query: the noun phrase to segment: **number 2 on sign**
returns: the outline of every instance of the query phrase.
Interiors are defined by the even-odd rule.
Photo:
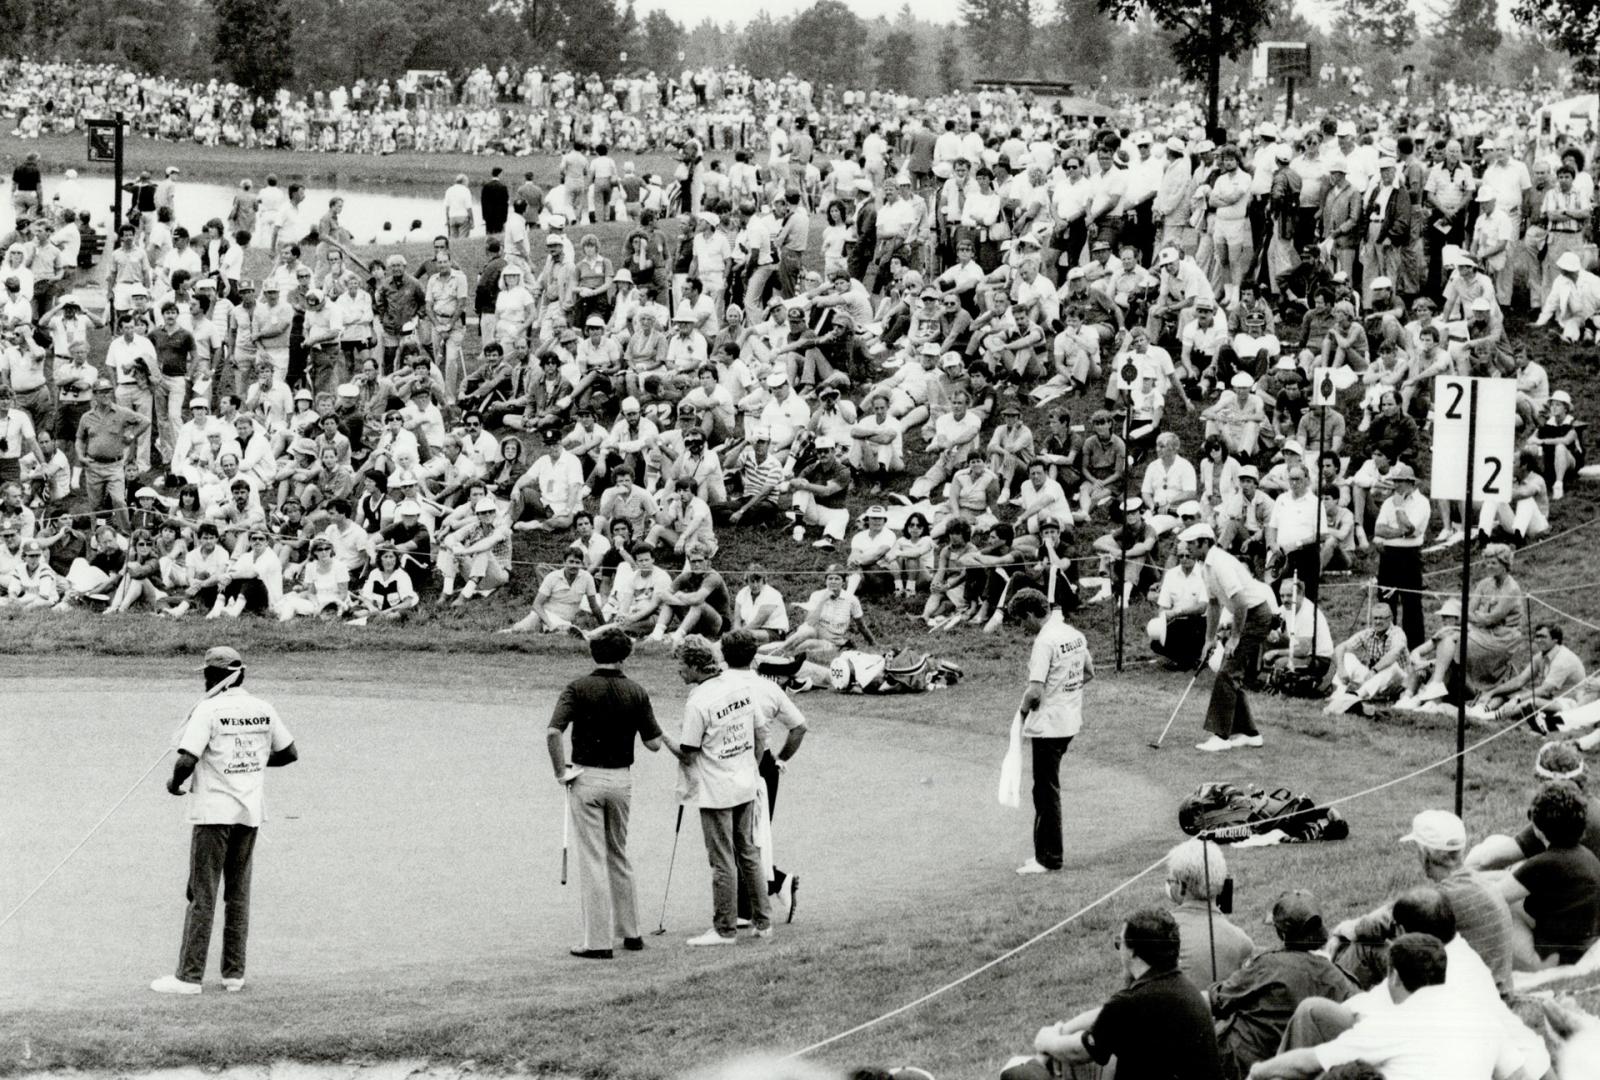
[[[1446,391],[1452,395],[1450,403],[1445,407],[1444,418],[1450,420],[1459,420],[1463,418],[1461,406],[1466,393],[1466,383],[1458,381],[1446,384]]]
[[[1496,456],[1487,456],[1483,462],[1489,471],[1481,489],[1482,495],[1490,497],[1498,497],[1504,494],[1500,489],[1500,477],[1503,470],[1503,464],[1500,458]]]

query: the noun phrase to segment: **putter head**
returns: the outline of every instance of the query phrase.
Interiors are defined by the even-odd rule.
[[[651,936],[664,936],[666,933],[666,927],[661,926],[651,932]]]
[[[1152,741],[1146,744],[1150,749],[1155,750],[1161,749],[1161,743],[1157,741]]]

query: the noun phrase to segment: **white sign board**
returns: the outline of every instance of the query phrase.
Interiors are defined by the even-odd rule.
[[[1511,497],[1515,451],[1516,381],[1508,378],[1472,378],[1457,376],[1438,376],[1434,379],[1432,461],[1429,496],[1435,499],[1465,500],[1469,437],[1473,447],[1472,499],[1506,501]]]

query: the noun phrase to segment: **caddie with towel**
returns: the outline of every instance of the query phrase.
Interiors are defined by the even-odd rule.
[[[242,689],[246,669],[238,651],[218,645],[207,651],[202,670],[207,694],[190,712],[178,734],[177,761],[166,789],[174,796],[188,795],[188,819],[193,825],[187,895],[188,903],[177,973],[154,980],[149,989],[161,993],[195,995],[201,994],[219,882],[223,885],[225,915],[221,972],[225,991],[243,990],[249,922],[249,897],[255,839],[264,817],[264,770],[291,764],[299,758],[292,736],[270,704]]]
[[[1022,734],[1032,741],[1032,793],[1035,815],[1033,830],[1034,855],[1016,870],[1020,874],[1034,874],[1061,870],[1063,863],[1063,838],[1059,773],[1062,760],[1082,724],[1083,686],[1094,677],[1092,658],[1082,633],[1067,623],[1063,614],[1037,589],[1025,588],[1013,595],[1007,610],[1012,620],[1036,635],[1029,658],[1028,681],[1019,709],[1022,720]]]

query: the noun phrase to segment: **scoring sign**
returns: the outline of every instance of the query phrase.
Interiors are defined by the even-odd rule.
[[[1439,376],[1434,379],[1432,459],[1429,496],[1436,499],[1466,499],[1468,447],[1472,443],[1472,499],[1509,501],[1513,485],[1512,468],[1515,451],[1516,383],[1513,379]]]

